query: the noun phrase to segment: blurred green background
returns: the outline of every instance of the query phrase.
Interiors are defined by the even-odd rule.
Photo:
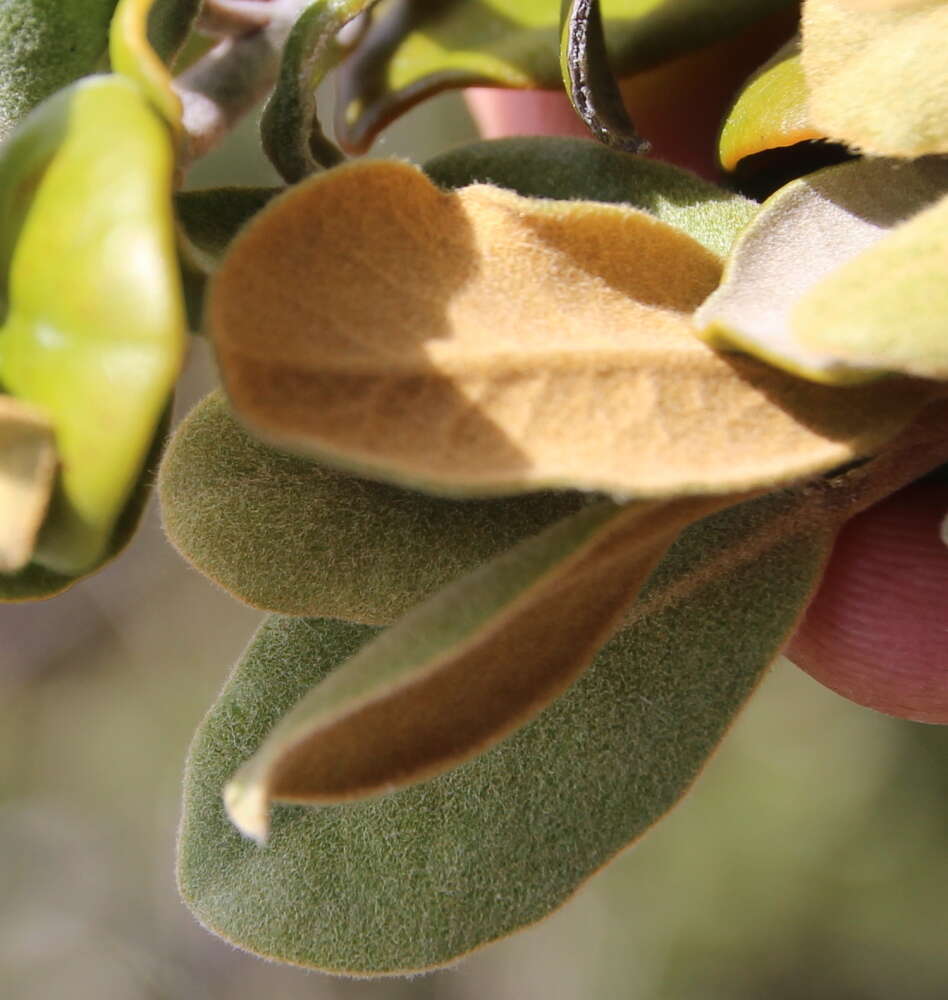
[[[191,734],[261,616],[230,599],[181,562],[164,541],[153,506],[136,541],[115,564],[50,603],[0,607],[0,996],[4,1000],[248,1000],[261,997],[358,1000],[639,998],[652,1000],[941,1000],[948,995],[948,730],[897,722],[845,703],[784,662],[776,665],[691,794],[655,832],[616,861],[549,920],[452,968],[410,980],[345,981],[274,965],[240,953],[200,929],[177,899],[172,870],[181,768]],[[443,97],[412,113],[381,140],[374,153],[423,159],[474,134],[458,97]],[[256,152],[252,122],[191,174],[191,184],[266,183],[273,179]],[[177,403],[178,418],[214,381],[206,345],[197,341]]]

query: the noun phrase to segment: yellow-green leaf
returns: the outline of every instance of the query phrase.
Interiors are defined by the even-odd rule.
[[[239,417],[263,440],[372,475],[455,495],[498,494],[556,486],[608,491],[638,497],[727,492],[793,480],[870,453],[907,423],[926,399],[926,391],[910,381],[889,385],[884,402],[871,390],[839,390],[808,384],[751,359],[723,357],[695,338],[689,314],[719,282],[719,260],[689,236],[630,206],[528,199],[483,184],[444,194],[413,167],[391,161],[348,165],[307,180],[270,204],[238,237],[213,282],[207,316],[226,389]]]
[[[937,361],[939,330],[945,319],[939,301],[946,278],[943,241],[937,225],[920,221],[921,233],[906,222],[948,191],[948,163],[933,158],[907,163],[885,159],[857,161],[822,170],[786,185],[772,196],[736,243],[721,286],[695,313],[704,337],[717,346],[748,351],[809,379],[841,384],[870,380],[893,369],[929,374]],[[851,312],[850,334],[838,334],[849,347],[840,353],[834,350],[831,330],[823,337],[824,317],[814,310],[821,306],[834,311],[825,321],[843,329]],[[900,271],[886,274],[886,262],[873,264],[891,239],[897,241],[891,252],[900,263]],[[870,302],[889,297],[886,316],[870,320]],[[798,318],[797,308],[825,284],[829,291]],[[879,280],[879,288],[860,287],[861,261],[865,255],[866,272]],[[903,363],[915,341],[919,360],[913,368]],[[917,317],[900,316],[899,296],[907,309],[917,310]],[[881,406],[892,385],[876,393]],[[889,294],[889,278],[900,278]]]
[[[948,379],[948,193],[935,204],[894,228],[890,233],[818,283],[800,299],[791,313],[791,325],[800,343],[814,350],[831,354],[853,366],[870,365],[929,378]]]
[[[640,600],[644,614],[602,648],[589,670],[557,701],[515,734],[480,756],[430,781],[365,802],[321,807],[280,806],[274,809],[270,842],[261,849],[229,824],[219,793],[236,766],[253,756],[276,721],[305,693],[374,636],[370,628],[310,619],[271,618],[262,626],[196,737],[187,766],[178,868],[181,893],[202,923],[234,944],[272,958],[339,972],[374,974],[434,967],[537,921],[566,901],[584,881],[657,821],[685,793],[792,627],[819,577],[830,537],[797,498],[780,496],[745,504],[700,522],[674,544]]]
[[[445,584],[585,505],[584,496],[576,492],[544,493],[483,500],[450,500],[346,475],[322,464],[281,453],[258,442],[236,423],[222,394],[217,391],[198,405],[179,427],[163,458],[158,484],[165,533],[181,554],[201,571],[237,597],[255,606],[288,614],[332,617],[375,624],[388,624]]]
[[[154,49],[149,34],[149,17],[157,0],[119,0],[110,30],[109,51],[113,70],[136,81],[140,85],[168,123],[176,130],[181,126],[181,103],[172,86],[172,77],[162,58]],[[192,14],[195,4],[187,2]]]
[[[308,803],[342,801],[394,789],[433,776],[491,746],[562,693],[583,670],[612,631],[669,545],[686,525],[730,503],[717,497],[619,506],[605,500],[564,520],[443,590],[404,617],[308,693],[277,725],[254,757],[229,782],[223,794],[230,817],[243,832],[263,842],[267,836],[272,800]]]
[[[29,561],[52,491],[57,462],[53,430],[40,411],[7,396],[0,395],[0,573],[15,573],[24,567]]]
[[[824,134],[811,125],[808,114],[806,86],[799,51],[799,38],[795,38],[784,46],[747,81],[725,118],[719,138],[718,159],[725,170],[733,171],[742,159],[767,150],[794,145],[801,142],[823,138]]]
[[[948,36],[948,4],[941,0],[918,3],[853,4],[852,0],[808,0],[804,6],[802,59],[810,95],[809,112],[812,123],[832,138],[872,155],[906,157],[948,152],[948,62],[945,58],[945,40]]]
[[[40,178],[14,248],[9,283],[9,309],[0,334],[0,382],[8,392],[41,408],[54,426],[63,470],[35,557],[52,570],[72,577],[101,559],[134,486],[180,368],[184,336],[170,197],[173,162],[168,130],[145,103],[138,86],[118,76],[89,78],[69,92],[65,134]]]
[[[416,103],[448,88],[485,85],[513,88],[562,89],[559,34],[560,4],[555,0],[489,0],[477,4],[461,0],[397,0],[378,15],[357,50],[340,68],[336,136],[345,148],[363,152],[382,128]],[[793,0],[732,0],[724,5],[714,0],[694,0],[683,6],[680,0],[603,0],[604,30],[616,74],[626,76],[652,67],[736,33],[775,12],[791,7]]]

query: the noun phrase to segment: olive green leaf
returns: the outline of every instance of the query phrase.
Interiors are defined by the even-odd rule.
[[[794,145],[801,142],[823,138],[824,134],[811,124],[808,113],[806,85],[801,62],[798,36],[787,43],[750,78],[737,96],[723,122],[718,145],[718,158],[724,170],[733,171],[742,159],[767,150]]]
[[[96,70],[107,50],[109,22],[117,0],[5,0],[0,6],[0,141],[4,140],[27,113],[61,88]]]
[[[562,0],[561,19],[561,70],[567,93],[575,110],[594,136],[609,147],[631,153],[645,153],[649,145],[638,135],[625,107],[616,77],[610,68],[599,0]]]
[[[136,481],[174,383],[183,353],[183,324],[170,203],[172,160],[168,130],[146,104],[137,86],[119,76],[94,77],[75,85],[68,95],[68,113],[64,137],[39,180],[14,249],[9,281],[9,309],[0,334],[0,382],[9,393],[42,409],[55,428],[62,472],[34,557],[50,569],[72,577],[100,561]]]
[[[203,0],[152,0],[147,17],[147,38],[153,50],[164,63],[170,65],[181,50],[190,33]]]
[[[389,122],[417,103],[447,88],[485,85],[518,88],[561,89],[559,5],[553,0],[396,0],[381,10],[353,55],[340,66],[336,135],[343,148],[362,153]],[[706,0],[604,0],[603,17],[611,64],[618,76],[629,76],[738,32],[773,13],[793,6],[792,0],[732,0],[727,4]]]
[[[832,137],[871,155],[909,157],[948,152],[948,61],[944,56],[944,43],[948,33],[948,3],[939,0],[917,3],[854,4],[851,0],[806,0],[803,17],[803,64],[810,93],[809,112],[813,125]]]
[[[175,193],[174,206],[184,253],[191,264],[208,274],[215,270],[234,237],[246,223],[283,189],[277,188],[251,187],[229,187],[191,190]]]
[[[100,560],[86,571],[73,575],[58,573],[32,561],[18,572],[10,574],[0,572],[0,602],[15,603],[45,599],[61,593],[120,554],[134,536],[151,492],[160,456],[170,424],[171,408],[170,403],[160,423],[132,493],[118,519],[108,545]]]
[[[881,159],[862,160],[822,170],[784,186],[769,199],[736,244],[720,288],[697,310],[696,321],[711,344],[746,350],[809,379],[840,384],[866,381],[894,368],[918,369],[894,362],[912,353],[915,339],[920,370],[938,349],[936,339],[945,314],[936,300],[924,298],[930,293],[942,296],[947,266],[936,223],[906,230],[907,236],[899,235],[901,226],[948,190],[948,162],[927,157],[911,163]],[[837,327],[851,308],[849,299],[830,302],[833,288],[850,295],[890,294],[886,318],[899,317],[893,325],[859,324],[848,334],[848,354],[833,352],[831,331],[823,338],[824,317],[814,310],[832,307]],[[855,271],[860,282],[862,255],[875,247],[864,275],[886,273],[871,262],[892,253],[900,268],[901,280],[889,290],[887,275],[881,289],[856,289],[848,276]],[[796,309],[813,292],[814,297],[805,314]],[[919,256],[907,271],[905,256]],[[890,252],[883,249],[892,238],[898,240]],[[825,281],[828,294],[815,297]],[[859,311],[864,321],[872,307]]]
[[[371,628],[310,619],[274,617],[265,622],[196,736],[187,766],[178,868],[181,894],[204,925],[242,948],[301,965],[357,974],[402,972],[440,965],[542,918],[563,903],[582,883],[652,825],[686,792],[794,624],[819,577],[829,540],[799,496],[780,495],[742,505],[697,523],[674,544],[640,600],[642,615],[609,641],[582,677],[564,695],[519,731],[480,756],[430,781],[370,801],[322,807],[281,806],[274,810],[270,840],[262,849],[229,824],[219,792],[235,768],[253,755],[281,715],[373,636]]]
[[[531,136],[476,142],[439,155],[424,165],[424,172],[439,186],[453,189],[479,183],[510,189],[525,197],[625,204],[643,211],[684,232],[720,258],[726,257],[739,231],[749,223],[759,209],[758,204],[674,166],[647,158],[629,156],[596,143],[568,137]]]
[[[153,10],[156,6],[160,14],[159,44],[164,48],[173,42],[176,26],[189,15],[193,17],[196,5],[190,0],[179,0],[156,4],[156,0],[119,0],[111,26],[109,41],[109,52],[113,70],[136,81],[172,128],[179,129],[181,122],[181,101],[172,86],[172,77],[160,53],[155,49],[149,29]]]
[[[922,377],[948,379],[948,193],[938,202],[891,230],[885,237],[819,282],[798,301],[790,321],[800,343],[810,349],[834,355],[851,365],[873,365]]]
[[[8,396],[0,395],[0,573],[10,574],[23,568],[29,561],[52,491],[57,462],[53,430],[40,411]]]
[[[453,584],[421,604],[305,696],[278,724],[253,758],[229,782],[223,794],[230,818],[246,835],[266,841],[271,800],[310,803],[342,801],[394,789],[433,776],[491,746],[562,693],[583,670],[612,631],[669,545],[686,525],[737,500],[692,499],[621,506],[604,500],[553,526]]]
[[[525,198],[484,184],[445,194],[408,164],[378,161],[344,166],[305,181],[274,201],[239,235],[212,282],[207,317],[226,389],[239,418],[265,441],[376,476],[450,495],[504,494],[554,486],[654,497],[751,489],[816,473],[875,450],[912,418],[931,391],[907,380],[890,385],[884,399],[870,389],[842,391],[804,382],[749,358],[722,356],[695,337],[689,314],[719,282],[719,259],[677,229],[629,206]]]
[[[454,501],[349,476],[314,462],[281,453],[259,443],[236,423],[222,394],[216,391],[199,404],[180,425],[163,458],[158,483],[164,528],[173,545],[193,565],[238,598],[260,608],[298,615],[334,617],[376,624],[388,624],[442,586],[558,520],[576,512],[588,501],[576,492],[527,494],[509,498]]]
[[[338,33],[346,24],[373,6],[376,0],[315,0],[298,18],[284,46],[278,80],[261,120],[261,135],[265,151],[280,174],[289,182],[295,182],[315,171],[336,165],[344,159],[342,152],[323,133],[317,116],[315,93],[321,81],[347,54],[347,48],[337,40]]]

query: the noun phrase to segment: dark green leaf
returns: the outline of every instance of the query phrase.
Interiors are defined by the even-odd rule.
[[[315,92],[323,77],[341,61],[347,50],[335,38],[343,26],[373,5],[377,0],[315,0],[297,20],[284,47],[278,80],[273,94],[265,109],[261,123],[261,132],[264,148],[279,173],[289,182],[294,182],[321,168],[334,166],[344,159],[342,152],[327,138],[321,129],[316,109]]]

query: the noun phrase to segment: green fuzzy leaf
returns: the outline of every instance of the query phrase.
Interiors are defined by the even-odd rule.
[[[229,824],[219,792],[235,768],[254,754],[272,725],[308,690],[373,636],[369,628],[309,619],[272,618],[265,623],[195,738],[188,765],[179,857],[181,893],[202,923],[237,945],[270,957],[339,972],[366,974],[414,970],[438,965],[538,920],[563,903],[586,879],[662,816],[687,790],[795,622],[818,578],[830,539],[804,512],[805,501],[795,496],[772,496],[708,518],[683,533],[640,598],[638,620],[603,647],[589,670],[556,702],[506,741],[439,778],[371,801],[327,807],[278,807],[274,812],[271,840],[264,849],[245,839]]]
[[[363,152],[382,128],[415,104],[444,89],[471,86],[561,89],[559,4],[553,0],[396,0],[376,19],[353,56],[341,66],[336,135],[345,148]],[[726,4],[708,0],[604,0],[603,9],[604,29],[615,74],[626,77],[738,32],[773,13],[793,6],[792,0],[732,0]]]
[[[846,143],[869,155],[909,157],[948,152],[948,61],[945,57],[945,41],[948,36],[948,3],[931,0],[914,3],[868,3],[851,0],[810,0],[804,5],[802,57],[809,93],[809,114],[813,124],[834,139]]]
[[[476,142],[445,153],[425,163],[424,172],[437,184],[450,190],[481,182],[512,190],[525,197],[624,204],[646,212],[684,232],[718,256],[726,257],[738,233],[752,220],[760,207],[754,202],[671,165],[622,153],[597,143],[574,138],[534,136]]]
[[[584,669],[617,624],[660,558],[685,526],[738,500],[734,497],[625,505],[602,501],[558,523],[437,593],[313,688],[275,728],[255,756],[232,777],[223,794],[229,815],[242,832],[265,842],[271,801],[310,803],[341,801],[392,790],[438,774],[494,744],[561,694]]]
[[[216,392],[199,404],[179,427],[162,463],[158,484],[165,532],[181,554],[206,575],[248,604],[289,614],[332,617],[379,624],[390,623],[443,585],[584,505],[584,496],[573,492],[531,494],[505,499],[452,501],[350,476],[314,462],[281,453],[258,442],[236,423],[221,392]]]
[[[561,27],[561,71],[568,95],[575,110],[594,136],[609,147],[631,153],[645,153],[649,144],[641,139],[627,113],[617,80],[610,67],[599,0],[562,0]]]
[[[152,442],[152,444],[130,498],[118,519],[108,545],[100,560],[84,572],[74,575],[61,574],[33,562],[15,574],[0,573],[0,603],[17,603],[45,599],[63,592],[119,555],[133,538],[151,494],[160,456],[170,427],[171,407],[170,402]]]
[[[147,106],[137,86],[118,76],[89,78],[56,100],[68,102],[62,140],[42,172],[29,159],[8,169],[28,171],[18,180],[37,184],[14,246],[9,281],[9,308],[0,336],[0,381],[9,393],[41,408],[55,428],[63,470],[34,558],[58,573],[74,577],[102,560],[119,517],[129,498],[180,368],[185,341],[170,200],[173,163],[169,131]]]
[[[315,0],[297,20],[285,44],[277,84],[261,119],[261,135],[265,151],[280,174],[291,184],[322,168],[334,166],[344,159],[343,153],[322,133],[316,109],[315,92],[325,75],[343,59],[348,50],[337,40],[338,33],[347,23],[373,6],[376,0]]]
[[[948,192],[948,162],[931,157],[909,163],[880,159],[861,160],[822,170],[786,185],[765,202],[759,214],[736,243],[721,285],[694,315],[706,340],[719,347],[741,349],[814,381],[837,384],[867,381],[892,370],[926,371],[926,355],[933,364],[944,313],[939,301],[946,278],[943,242],[936,222],[927,235],[899,237],[891,252],[899,263],[899,283],[889,290],[885,246],[900,231],[898,227]],[[846,350],[835,354],[831,329],[823,336],[820,307],[833,308],[837,328],[851,309],[875,294],[888,300],[886,319],[852,328]],[[859,289],[860,255],[871,252],[864,274],[876,274],[881,288]],[[805,315],[797,310],[825,282],[827,299],[814,298]],[[911,354],[913,337],[918,343],[918,365],[898,364]],[[917,318],[906,318],[903,332],[899,304],[919,312]],[[903,266],[908,256],[918,256],[909,271]],[[833,289],[848,296],[831,303]],[[861,311],[864,319],[873,306]]]
[[[0,141],[4,140],[29,111],[63,87],[96,70],[107,50],[109,23],[117,0],[4,0],[0,5]]]

